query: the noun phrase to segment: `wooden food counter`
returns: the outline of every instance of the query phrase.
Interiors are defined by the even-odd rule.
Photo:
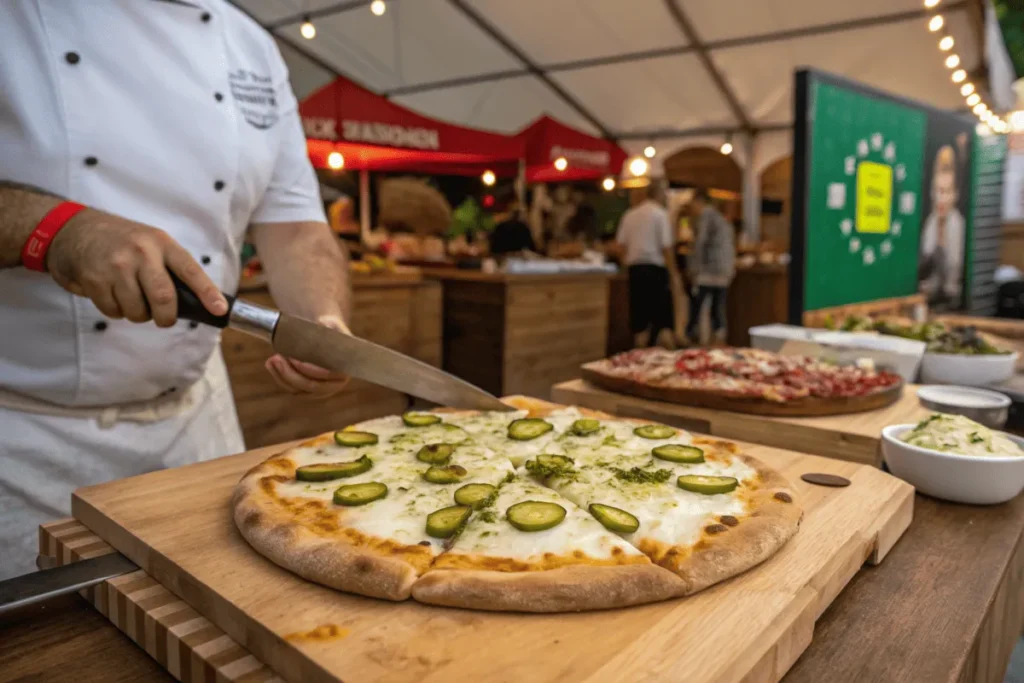
[[[537,275],[490,273],[466,269],[423,269],[424,276],[438,279],[443,283],[444,341],[443,365],[444,369],[496,395],[521,394],[548,399],[552,384],[577,376],[579,364],[605,357],[608,337],[610,275],[603,273]]]
[[[750,346],[750,336],[748,331],[751,327],[775,323],[786,323],[788,314],[788,266],[776,263],[765,264],[756,262],[753,266],[737,267],[735,277],[728,290],[726,303],[727,341],[730,346],[745,347]]]
[[[263,365],[272,352],[268,343],[256,338],[230,329],[223,332],[222,348],[246,445],[252,448],[310,436],[342,427],[350,423],[383,415],[403,412],[410,403],[405,394],[354,379],[344,391],[326,400],[297,397],[282,390],[275,384]],[[352,275],[353,307],[351,327],[354,334],[437,366],[441,363],[441,288],[437,282],[423,279],[415,270],[390,274]],[[266,287],[242,288],[238,296],[262,305],[275,306]]]

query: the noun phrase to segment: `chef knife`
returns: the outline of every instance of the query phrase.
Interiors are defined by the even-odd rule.
[[[136,565],[119,553],[111,553],[105,555],[31,573],[0,581],[0,615],[33,604],[42,602],[89,587],[107,580],[139,569]]]
[[[172,274],[178,297],[178,317],[220,328],[228,327],[267,340],[281,355],[355,377],[445,406],[461,408],[505,411],[513,409],[489,393],[463,380],[430,365],[374,343],[317,324],[311,321],[225,295],[229,311],[220,317],[210,313],[191,290]]]

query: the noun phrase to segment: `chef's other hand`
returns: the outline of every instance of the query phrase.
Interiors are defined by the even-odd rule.
[[[110,318],[125,318],[134,322],[153,320],[159,327],[169,327],[177,321],[177,299],[174,285],[168,273],[172,271],[194,291],[207,310],[216,315],[224,315],[229,308],[219,289],[187,251],[162,230],[93,209],[85,209],[72,218],[55,237],[47,254],[46,266],[55,281],[71,293],[91,299],[98,309]]]
[[[351,379],[346,375],[328,370],[314,365],[275,354],[268,359],[265,366],[274,380],[283,390],[293,394],[306,394],[319,397],[327,397],[342,391]],[[316,321],[322,325],[342,332],[346,334],[352,334],[340,316],[319,316]]]

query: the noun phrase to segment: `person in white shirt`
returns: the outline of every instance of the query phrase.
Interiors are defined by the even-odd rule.
[[[242,242],[248,232],[261,257],[276,304],[284,310],[345,331],[349,292],[346,257],[327,226],[285,65],[271,37],[247,16],[223,0],[95,0],[88,2],[22,0],[3,4],[0,32],[0,435],[0,579],[33,569],[37,524],[69,513],[71,491],[77,487],[242,451],[243,445],[215,328],[177,320],[172,272],[193,289],[212,314],[227,310],[222,294],[237,290]],[[266,362],[270,374],[290,392],[329,395],[344,386],[346,377],[275,355]],[[40,254],[41,228],[70,207],[75,211]]]
[[[653,184],[632,190],[630,196],[632,207],[620,219],[616,240],[623,252],[623,262],[628,266],[630,310],[630,324],[637,347],[648,343],[652,346],[660,342],[667,346],[674,346],[673,324],[674,314],[670,282],[670,270],[675,268],[675,238],[666,209],[657,200],[659,190]]]

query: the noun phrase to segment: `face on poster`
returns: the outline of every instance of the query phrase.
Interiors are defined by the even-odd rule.
[[[940,311],[963,308],[968,232],[970,164],[973,127],[970,122],[954,115],[933,113],[929,115],[925,147],[923,192],[924,212],[920,237],[918,279],[919,291],[927,296],[929,306]]]

